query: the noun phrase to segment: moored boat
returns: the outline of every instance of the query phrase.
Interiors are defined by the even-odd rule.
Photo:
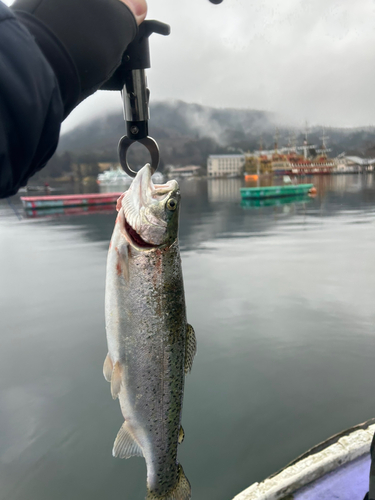
[[[245,173],[244,176],[245,181],[257,181],[259,177],[259,175],[257,174],[249,174]]]
[[[323,130],[322,144],[319,149],[316,145],[309,144],[306,129],[305,138],[302,146],[297,146],[294,138],[289,138],[288,146],[279,148],[278,144],[279,140],[279,135],[276,131],[274,149],[263,149],[263,140],[260,144],[260,149],[251,154],[249,153],[245,155],[245,174],[276,175],[295,175],[300,176],[322,174],[331,174],[335,172],[336,168],[336,161],[328,156],[330,150],[326,144],[328,138]]]
[[[287,184],[289,185],[274,186],[252,187],[246,187],[240,188],[241,198],[244,199],[257,199],[277,197],[292,196],[306,195],[314,188],[314,184]]]
[[[115,185],[121,184],[125,186],[130,185],[132,181],[132,177],[130,177],[119,165],[118,167],[109,169],[102,173],[98,174],[97,179],[97,183],[102,186],[106,186]]]
[[[86,206],[108,204],[113,204],[117,202],[117,200],[122,193],[104,193],[88,194],[45,196],[21,197],[21,200],[25,209],[35,209],[52,208],[63,207]]]
[[[296,195],[292,196],[275,197],[259,198],[250,198],[241,200],[241,207],[246,208],[259,208],[273,206],[279,206],[291,204],[301,204],[310,202],[312,199],[312,197],[308,195]]]
[[[370,457],[369,452],[375,429],[375,418],[340,433],[317,445],[292,462],[283,469],[260,483],[255,483],[237,495],[233,500],[354,500],[363,500],[369,486]]]
[[[164,176],[161,172],[157,171],[152,175],[152,180],[154,184],[163,184],[165,179],[164,180]]]
[[[123,170],[121,166],[116,167],[118,168],[112,168],[102,173],[98,174],[97,179],[97,183],[101,186],[124,186],[124,189],[132,183],[133,179]],[[152,177],[154,184],[162,184],[164,181],[164,175],[160,172],[155,172]]]

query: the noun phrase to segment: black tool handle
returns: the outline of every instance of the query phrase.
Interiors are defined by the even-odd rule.
[[[128,47],[123,57],[123,61],[121,66],[123,70],[147,69],[151,67],[149,45],[149,37],[154,33],[166,36],[170,34],[170,26],[164,23],[154,20],[146,20],[139,26],[139,30],[136,37]]]
[[[121,91],[127,78],[129,77],[129,71],[141,69],[146,69],[151,67],[150,61],[149,38],[153,32],[166,36],[170,34],[170,26],[164,23],[154,20],[145,20],[139,27],[137,36],[129,46],[123,55],[121,64],[112,76],[101,88],[103,90],[117,90]]]

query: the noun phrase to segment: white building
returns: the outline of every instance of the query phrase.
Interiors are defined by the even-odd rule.
[[[343,152],[335,159],[336,163],[336,171],[340,173],[354,173],[366,171],[374,171],[375,158],[363,158],[356,156],[346,156]]]
[[[208,177],[235,177],[241,175],[245,164],[245,155],[209,155],[207,162],[207,173]]]

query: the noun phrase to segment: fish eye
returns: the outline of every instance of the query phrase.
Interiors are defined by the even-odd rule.
[[[167,202],[167,208],[172,211],[176,210],[177,206],[177,202],[174,198],[170,198]]]

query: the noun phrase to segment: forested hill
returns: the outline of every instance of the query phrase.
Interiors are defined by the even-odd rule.
[[[274,120],[271,114],[261,111],[226,109],[216,109],[179,101],[170,103],[157,103],[152,105],[150,110],[151,118],[149,125],[150,135],[159,142],[163,163],[181,164],[204,163],[208,154],[227,152],[231,147],[253,149],[257,146],[261,134],[271,137],[275,130]],[[69,151],[76,154],[90,154],[102,161],[117,161],[117,144],[121,136],[125,134],[125,123],[121,112],[95,120],[77,128],[61,137],[58,154]],[[137,159],[143,148],[134,148],[137,153]]]
[[[274,114],[253,110],[219,109],[177,101],[154,103],[151,107],[150,135],[158,141],[161,152],[161,164],[186,165],[190,164],[205,165],[208,154],[231,153],[258,149],[261,139],[264,148],[273,148],[276,128],[279,132],[279,148],[288,144],[288,137],[295,137],[296,144],[301,146],[304,136],[304,127],[297,129],[284,124]],[[121,136],[125,134],[125,124],[121,112],[86,123],[62,136],[56,156],[51,162],[50,170],[58,159],[64,157],[83,162],[117,162],[117,145]],[[352,129],[325,128],[331,157],[343,152],[364,155],[375,152],[375,127]],[[140,165],[148,160],[148,154],[144,148],[137,145],[130,149],[130,161]],[[313,127],[309,133],[309,142],[318,146],[321,144],[322,127]]]

